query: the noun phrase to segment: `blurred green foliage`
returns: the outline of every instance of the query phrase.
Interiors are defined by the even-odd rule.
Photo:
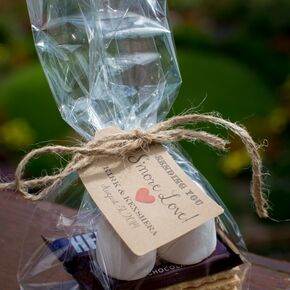
[[[289,218],[290,156],[290,0],[194,0],[168,0],[171,11],[179,61],[184,82],[171,114],[176,114],[193,107],[199,112],[218,111],[226,118],[244,123],[256,140],[262,142],[266,138],[270,144],[261,151],[266,167],[272,174],[267,179],[271,192],[270,198],[273,205],[273,216],[278,219]],[[23,154],[23,150],[27,151],[36,146],[40,146],[39,142],[67,139],[74,134],[61,118],[55,104],[34,50],[32,38],[24,1],[16,0],[10,1],[2,0],[0,23],[0,164],[15,164]],[[232,143],[231,149],[226,155],[219,154],[202,145],[183,144],[192,157],[194,163],[209,180],[236,216],[241,219],[250,216],[249,199],[242,196],[249,196],[249,184],[250,177],[249,160],[241,143],[237,138],[230,136]],[[37,175],[45,168],[53,168],[57,163],[49,158],[44,158],[32,164],[28,171],[32,175]],[[217,128],[209,127],[214,132],[218,132]],[[222,135],[227,136],[223,130]]]
[[[55,143],[64,138],[70,130],[67,124],[62,120],[52,96],[42,69],[39,63],[31,63],[13,73],[7,78],[0,83],[1,88],[0,95],[0,115],[3,121],[0,124],[0,147],[5,153],[0,154],[6,161],[17,163],[23,154],[23,150],[27,152],[34,147],[38,147],[48,143]],[[43,172],[44,167],[49,172],[59,165],[52,157],[45,157],[35,161],[30,165],[29,170],[30,175],[36,176]]]
[[[41,67],[39,63],[35,63],[25,67],[14,73],[2,83],[0,95],[1,103],[1,108],[9,117],[9,119],[14,119],[21,118],[25,120],[30,128],[32,128],[34,132],[34,139],[36,142],[58,138],[62,137],[68,128],[63,121],[57,109]]]
[[[253,117],[253,113],[257,116],[263,116],[269,113],[275,103],[274,97],[270,89],[263,83],[259,77],[248,68],[242,64],[228,57],[189,49],[183,49],[179,48],[178,54],[181,71],[183,78],[183,84],[178,98],[173,108],[174,114],[180,113],[185,111],[189,108],[196,108],[197,111],[206,112],[220,112],[224,117],[245,122],[249,119]],[[221,157],[209,148],[201,145],[193,146],[190,144],[184,144],[184,146],[191,155],[194,163],[215,187],[217,191],[222,195],[231,209],[234,209],[234,199],[230,194],[230,190],[226,177],[217,165]],[[212,128],[212,131],[219,133],[217,129]],[[246,167],[249,163],[249,160],[247,160]],[[239,173],[242,168],[238,168]],[[239,206],[235,206],[236,211]]]

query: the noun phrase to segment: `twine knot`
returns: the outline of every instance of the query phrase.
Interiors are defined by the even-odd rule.
[[[240,137],[247,150],[252,162],[252,187],[251,192],[255,205],[257,213],[262,219],[268,217],[268,204],[262,190],[263,185],[262,180],[262,162],[258,151],[258,147],[249,134],[246,129],[236,124],[223,119],[211,114],[188,114],[174,117],[165,121],[159,123],[145,131],[137,129],[128,132],[122,131],[122,132],[103,137],[98,136],[82,146],[73,146],[69,147],[56,145],[39,148],[28,153],[21,161],[18,165],[15,174],[15,181],[7,183],[0,183],[0,190],[10,190],[19,191],[27,199],[34,201],[42,199],[49,195],[67,176],[74,172],[85,168],[100,158],[104,157],[115,156],[123,157],[127,154],[135,150],[148,148],[149,145],[156,143],[162,144],[176,142],[183,140],[192,141],[200,141],[218,150],[225,150],[228,142],[222,138],[204,131],[183,128],[186,125],[190,125],[201,122],[211,123],[222,127],[232,132]],[[36,157],[45,153],[59,155],[71,155],[71,159],[65,168],[59,169],[58,173],[28,180],[23,178],[27,163]],[[36,195],[30,192],[36,189],[40,189]]]
[[[136,140],[138,141],[140,145],[139,147],[141,148],[145,148],[152,144],[153,140],[151,136],[148,132],[143,131],[139,129],[136,129],[132,132],[134,132]]]

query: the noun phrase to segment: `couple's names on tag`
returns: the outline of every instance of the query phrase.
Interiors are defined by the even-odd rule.
[[[157,234],[157,230],[155,228],[149,220],[136,205],[129,195],[124,193],[126,192],[122,188],[121,184],[108,166],[102,168],[110,181],[112,185],[102,184],[101,188],[104,194],[105,199],[109,199],[119,214],[133,230],[141,226],[141,222],[149,232],[154,236]],[[118,194],[121,198],[121,200],[114,196],[114,190],[112,190],[112,186],[114,187]]]

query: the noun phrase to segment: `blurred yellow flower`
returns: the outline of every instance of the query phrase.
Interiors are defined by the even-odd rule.
[[[241,148],[228,153],[221,161],[221,170],[226,174],[230,176],[234,176],[238,174],[241,170],[250,165],[250,159],[246,150],[247,149]]]
[[[7,146],[14,148],[20,148],[24,147],[33,143],[35,139],[35,133],[33,130],[25,120],[21,119],[15,119],[9,121],[5,123],[0,126],[0,143],[2,143]]]

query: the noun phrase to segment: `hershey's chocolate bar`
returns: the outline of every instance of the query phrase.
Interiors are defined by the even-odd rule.
[[[95,263],[92,258],[96,249],[96,237],[97,233],[87,233],[50,241],[43,238],[49,248],[63,264],[68,273],[72,275],[83,289],[90,290],[99,290],[107,288],[122,290],[129,289],[139,289],[143,290],[150,289],[152,290],[203,277],[225,271],[242,264],[241,258],[226,245],[222,241],[218,236],[217,248],[212,255],[198,264],[187,266],[178,265],[166,262],[161,262],[160,265],[156,265],[149,275],[142,279],[134,281],[124,281],[108,278],[101,270],[97,270]]]

